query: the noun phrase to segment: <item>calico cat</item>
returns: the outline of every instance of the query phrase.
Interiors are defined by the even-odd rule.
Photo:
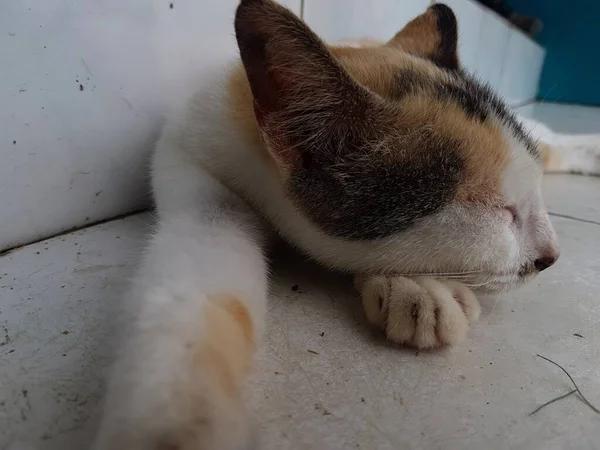
[[[559,258],[558,242],[542,201],[540,183],[545,159],[537,144],[497,96],[462,71],[457,57],[457,24],[450,8],[435,4],[384,45],[361,48],[327,46],[292,12],[269,0],[242,0],[236,12],[234,27],[242,61],[224,69],[191,98],[185,109],[167,123],[155,152],[151,174],[159,220],[126,301],[137,315],[121,348],[108,388],[104,417],[94,446],[95,450],[225,450],[246,448],[250,434],[242,390],[265,328],[268,270],[264,252],[272,231],[326,267],[353,273],[369,322],[383,329],[391,341],[421,348],[453,345],[464,339],[469,322],[478,318],[480,308],[472,289],[501,291],[520,286]]]

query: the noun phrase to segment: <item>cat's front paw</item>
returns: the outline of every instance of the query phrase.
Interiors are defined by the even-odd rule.
[[[429,348],[454,345],[465,338],[469,323],[478,319],[480,312],[480,306],[473,292],[465,286],[456,282],[428,277],[361,276],[356,278],[356,287],[360,292],[367,319],[370,323],[383,329],[390,340],[406,345],[421,348]]]

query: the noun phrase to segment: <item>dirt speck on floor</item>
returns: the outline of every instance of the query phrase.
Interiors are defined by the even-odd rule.
[[[323,416],[331,415],[331,411],[330,413],[321,403],[315,403],[315,410],[316,410],[322,413]]]
[[[4,329],[4,341],[2,342],[0,342],[0,347],[4,346],[10,343],[12,340],[9,335],[8,330],[5,326]]]

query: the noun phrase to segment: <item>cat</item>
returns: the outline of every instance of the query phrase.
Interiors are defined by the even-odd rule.
[[[268,270],[264,251],[275,233],[326,267],[353,274],[369,322],[382,329],[391,341],[420,348],[454,345],[465,338],[469,322],[476,320],[481,310],[473,290],[502,291],[520,286],[554,264],[559,256],[558,241],[540,196],[544,157],[537,144],[497,96],[461,70],[457,55],[457,23],[451,9],[441,4],[431,6],[384,45],[361,48],[327,46],[293,13],[269,0],[241,0],[233,23],[241,59],[206,81],[181,112],[169,120],[155,149],[151,180],[159,219],[126,300],[136,314],[119,351],[109,383],[103,418],[93,448],[97,450],[227,450],[247,448],[253,434],[243,402],[245,384],[265,328]]]

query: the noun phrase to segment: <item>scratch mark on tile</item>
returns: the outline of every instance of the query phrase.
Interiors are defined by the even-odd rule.
[[[123,96],[119,96],[119,97],[128,107],[130,109],[135,112],[136,111],[132,104],[124,97]]]
[[[93,76],[93,74],[89,67],[85,61],[83,57],[82,58],[81,56],[80,61],[87,73],[91,76]]]
[[[114,268],[125,267],[126,265],[125,264],[111,265],[106,265],[100,264],[98,265],[94,265],[82,268],[78,268],[73,270],[74,273],[81,274],[88,274],[100,272]]]

